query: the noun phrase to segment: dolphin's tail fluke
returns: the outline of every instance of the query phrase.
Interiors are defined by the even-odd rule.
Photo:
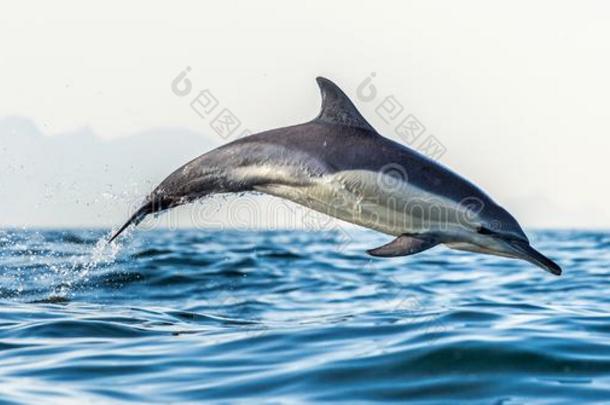
[[[139,224],[146,216],[154,211],[152,203],[148,202],[139,208],[129,219],[124,225],[120,227],[108,241],[109,244],[115,239],[128,227],[133,224],[135,226]]]

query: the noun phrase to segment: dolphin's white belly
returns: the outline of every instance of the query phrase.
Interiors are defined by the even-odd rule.
[[[455,202],[441,198],[418,188],[399,178],[384,174],[362,170],[349,170],[321,176],[301,185],[267,184],[255,189],[269,194],[290,200],[304,206],[334,217],[391,235],[439,230],[450,231],[452,227],[457,233],[457,219],[460,209]]]

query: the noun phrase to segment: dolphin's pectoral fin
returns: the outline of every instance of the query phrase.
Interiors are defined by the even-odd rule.
[[[390,257],[403,256],[415,254],[431,248],[435,246],[439,243],[435,238],[424,234],[402,234],[389,243],[375,249],[367,250],[367,253],[373,256],[382,257]]]

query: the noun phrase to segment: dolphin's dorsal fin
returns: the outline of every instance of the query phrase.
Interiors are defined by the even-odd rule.
[[[376,132],[374,128],[365,120],[345,93],[335,84],[331,81],[323,77],[317,77],[316,80],[320,89],[322,100],[321,110],[316,120],[328,123],[363,129]]]

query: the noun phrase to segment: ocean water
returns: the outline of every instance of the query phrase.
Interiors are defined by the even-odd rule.
[[[535,246],[561,264],[565,274],[559,278],[521,261],[453,251],[440,247],[412,257],[385,259],[367,257],[364,250],[386,242],[388,238],[374,232],[356,230],[345,232],[178,230],[137,231],[113,248],[98,241],[109,233],[104,230],[70,230],[18,231],[0,231],[0,402],[9,403],[197,403],[280,403],[401,401],[515,404],[594,402],[610,402],[610,232],[559,231],[529,232]]]

